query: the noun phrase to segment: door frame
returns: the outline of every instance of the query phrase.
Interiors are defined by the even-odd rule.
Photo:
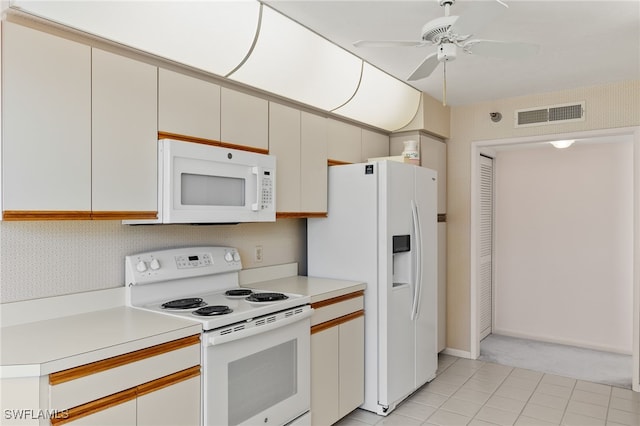
[[[472,141],[471,146],[471,188],[470,249],[470,354],[472,359],[476,359],[480,356],[479,307],[479,300],[480,296],[478,270],[479,235],[480,210],[479,205],[480,153],[486,154],[494,157],[497,149],[510,146],[543,143],[555,138],[562,139],[580,139],[611,136],[633,136],[633,181],[634,207],[633,232],[634,236],[633,255],[633,322],[632,355],[633,362],[632,387],[634,391],[640,392],[640,126],[597,130],[525,137],[478,141]]]

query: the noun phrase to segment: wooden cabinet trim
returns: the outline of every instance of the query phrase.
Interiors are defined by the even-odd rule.
[[[186,135],[182,135],[163,131],[158,131],[158,139],[172,139],[187,142],[196,143],[227,148],[234,149],[263,154],[269,154],[268,149],[265,149],[247,146],[234,144],[226,142]]]
[[[98,412],[129,401],[183,381],[200,376],[200,366],[198,365],[187,369],[165,376],[143,384],[72,408],[60,414],[51,420],[51,424],[57,426]]]
[[[328,159],[327,162],[328,162],[328,166],[345,165],[352,164],[354,163],[342,161],[338,160]]]
[[[61,425],[104,410],[124,403],[133,400],[137,398],[137,392],[136,388],[131,388],[82,405],[70,409],[60,413],[55,417],[51,419],[51,425],[54,426]]]
[[[53,373],[49,375],[49,385],[55,385],[76,379],[131,363],[186,347],[200,343],[200,335],[198,334],[157,345],[147,348],[91,363]]]
[[[347,322],[360,317],[364,316],[364,310],[361,310],[354,312],[347,315],[330,320],[323,323],[312,326],[310,333],[311,335]]]
[[[115,220],[138,219],[157,219],[157,211],[91,211],[91,219],[96,220]]]
[[[137,219],[157,219],[157,211],[45,211],[27,211],[5,210],[2,216],[3,220],[8,221],[40,221],[63,220],[114,220]]]
[[[198,365],[166,376],[165,376],[144,384],[137,386],[137,396],[141,396],[189,379],[200,376],[200,366]]]
[[[323,218],[327,217],[327,212],[276,212],[276,219],[299,218]]]
[[[311,305],[312,308],[315,309],[338,303],[351,299],[364,296],[364,290],[360,290],[355,292],[324,300],[313,303]]]
[[[209,139],[192,136],[187,135],[183,135],[169,132],[159,131],[158,134],[158,139],[169,139],[202,144],[216,146],[220,146],[222,142],[215,140]]]
[[[46,210],[38,211],[16,210],[4,210],[2,217],[4,221],[37,221],[60,220],[91,220],[91,211],[50,211]]]

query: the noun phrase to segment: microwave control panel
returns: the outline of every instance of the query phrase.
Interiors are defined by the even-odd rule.
[[[273,206],[274,198],[273,194],[274,192],[274,175],[271,170],[263,169],[262,174],[261,180],[260,207],[261,210],[273,210]]]

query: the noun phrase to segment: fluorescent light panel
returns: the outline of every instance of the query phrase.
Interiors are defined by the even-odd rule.
[[[268,7],[264,6],[259,34],[255,47],[246,62],[228,78],[322,109],[329,111],[343,104],[353,95],[356,90],[360,76],[362,60],[311,31]]]
[[[266,6],[262,6],[262,19],[260,23],[260,3],[253,0],[185,1],[105,1],[101,0],[57,1],[16,0],[11,3],[12,7],[66,26],[186,65],[235,80],[253,87],[390,131],[398,129],[409,123],[417,111],[420,99],[420,92],[397,79],[364,62],[358,57]]]
[[[260,4],[255,1],[49,1],[15,0],[11,6],[37,16],[174,61],[222,76],[233,70],[245,57],[249,51],[257,30]]]
[[[353,98],[345,105],[332,112],[364,123],[368,123],[389,131],[400,129],[409,123],[413,118],[418,108],[420,100],[420,92],[412,87],[374,67],[368,63],[364,63],[362,79],[358,90]]]

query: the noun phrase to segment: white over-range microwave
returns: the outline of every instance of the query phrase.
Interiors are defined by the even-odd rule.
[[[274,156],[204,144],[166,139],[160,139],[158,143],[158,220],[137,220],[123,221],[128,224],[143,224],[160,223],[167,224],[188,223],[193,224],[255,222],[275,221],[276,183],[276,160]]]

